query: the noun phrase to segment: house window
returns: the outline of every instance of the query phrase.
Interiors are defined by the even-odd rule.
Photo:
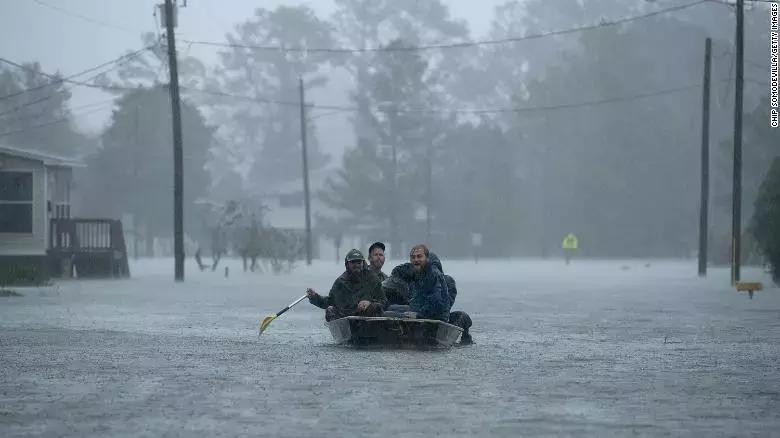
[[[0,233],[32,233],[33,229],[32,225],[33,219],[33,172],[9,171],[0,171]]]
[[[304,203],[303,194],[302,192],[294,192],[296,193],[284,194],[279,196],[279,205],[284,208],[297,207],[303,206]]]

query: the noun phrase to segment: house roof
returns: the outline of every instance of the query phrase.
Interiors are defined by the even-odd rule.
[[[76,167],[86,167],[86,164],[77,159],[73,158],[64,157],[48,153],[25,148],[23,149],[0,144],[0,154],[3,154],[30,160],[43,162],[42,163],[47,166]]]

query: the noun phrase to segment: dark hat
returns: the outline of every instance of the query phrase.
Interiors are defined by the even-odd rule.
[[[355,260],[364,260],[364,257],[362,253],[357,249],[351,249],[347,254],[345,258],[345,262],[347,262]]]
[[[375,242],[370,246],[368,251],[370,255],[374,248],[381,248],[383,252],[387,249],[386,248],[385,246],[382,242],[376,241],[378,242]]]

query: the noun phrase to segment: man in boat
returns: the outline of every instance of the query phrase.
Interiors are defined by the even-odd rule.
[[[427,319],[437,319],[443,321],[449,321],[450,299],[446,281],[441,271],[434,266],[429,259],[430,252],[424,244],[414,246],[410,252],[410,261],[394,268],[389,279],[384,282],[386,290],[390,295],[389,304],[387,308],[388,316],[397,316],[400,312],[404,316]]]
[[[381,242],[375,242],[370,246],[368,251],[369,261],[369,270],[373,272],[377,276],[380,281],[385,281],[388,277],[388,275],[381,271],[385,261],[385,245]]]
[[[311,288],[307,289],[307,296],[312,304],[325,310],[326,322],[348,316],[380,316],[386,304],[386,299],[381,287],[381,283],[375,274],[366,268],[363,255],[358,249],[351,249],[345,257],[345,272],[335,280],[328,295],[324,297],[319,295]]]
[[[394,268],[389,279],[383,282],[383,287],[388,300],[388,311],[392,312],[387,315],[398,316],[396,313],[406,311],[410,301],[410,293],[409,282],[414,274],[414,268],[412,263],[405,263]],[[440,272],[444,279],[447,289],[447,293],[449,300],[449,308],[453,307],[457,292],[456,282],[453,277],[443,273],[441,261],[437,255],[429,251],[428,260],[432,268]],[[472,326],[472,321],[469,315],[462,311],[454,311],[449,314],[448,322],[463,329],[461,337],[461,344],[472,344],[472,339],[468,329]]]

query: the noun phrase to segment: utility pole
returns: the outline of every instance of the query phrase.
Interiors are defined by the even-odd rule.
[[[134,260],[138,261],[138,252],[139,238],[138,234],[140,218],[140,214],[138,214],[140,207],[138,191],[133,190],[133,204],[134,209],[133,222],[133,244]],[[138,135],[139,133],[139,105],[135,105],[134,112],[134,146],[135,150],[133,154],[133,168],[134,180],[138,181],[138,166],[139,168],[138,158],[140,155]]]
[[[732,212],[732,258],[731,281],[733,285],[740,280],[741,248],[741,219],[742,141],[743,81],[743,71],[744,63],[743,59],[744,43],[744,0],[737,0],[736,7],[736,67],[735,94],[733,156],[733,189]]]
[[[300,103],[300,111],[301,133],[302,149],[303,177],[305,204],[306,247],[306,261],[307,265],[311,265],[312,261],[312,239],[311,224],[310,201],[308,165],[307,148],[306,123],[305,108],[304,85],[303,79],[299,77]]]
[[[175,267],[175,281],[184,281],[183,217],[183,167],[182,163],[183,155],[181,117],[177,59],[175,45],[174,22],[174,0],[165,0],[165,20],[168,49],[170,84],[170,93],[172,109],[173,127],[174,183],[174,245]]]
[[[701,151],[701,185],[699,239],[698,270],[698,274],[702,277],[706,276],[707,267],[708,237],[708,211],[709,189],[709,126],[710,94],[711,49],[711,38],[706,38],[705,45],[705,61],[703,87],[702,116],[702,131],[701,136],[702,140]]]

